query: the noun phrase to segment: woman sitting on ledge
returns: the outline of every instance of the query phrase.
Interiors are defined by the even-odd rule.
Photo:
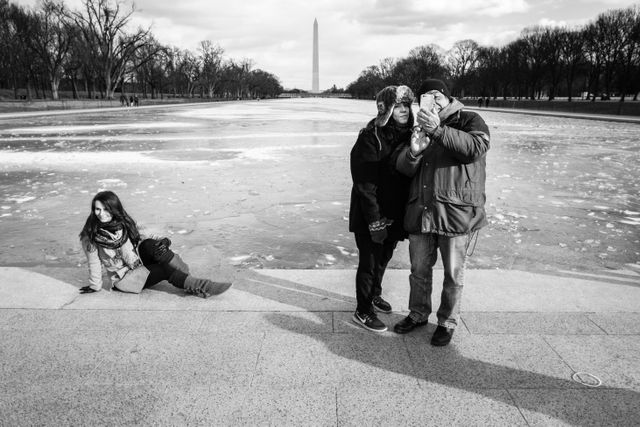
[[[135,221],[128,215],[117,195],[110,191],[103,191],[96,194],[91,203],[91,211],[80,234],[80,240],[88,261],[89,271],[89,285],[81,288],[79,293],[92,293],[102,290],[102,265],[106,270],[113,288],[122,292],[139,293],[144,289],[153,286],[164,280],[188,292],[204,298],[224,292],[232,285],[227,282],[215,282],[190,275],[188,265],[176,254],[169,249],[171,242],[168,238],[158,239],[149,238],[142,240]]]

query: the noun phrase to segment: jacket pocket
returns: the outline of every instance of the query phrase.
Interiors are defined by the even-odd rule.
[[[478,205],[477,201],[474,196],[473,191],[464,189],[459,190],[439,191],[435,193],[435,199],[437,202],[451,205],[466,206],[476,206]]]

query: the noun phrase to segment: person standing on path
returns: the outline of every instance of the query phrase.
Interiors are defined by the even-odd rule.
[[[401,334],[408,333],[417,327],[426,325],[432,310],[431,300],[433,271],[439,249],[444,269],[444,279],[440,306],[437,312],[437,326],[430,343],[435,346],[445,346],[450,342],[457,325],[464,282],[465,259],[473,252],[479,229],[487,224],[485,209],[486,154],[490,147],[489,129],[478,113],[463,110],[463,104],[451,96],[445,83],[436,79],[428,79],[420,86],[419,95],[428,94],[433,96],[435,103],[432,110],[421,109],[417,115],[417,123],[422,130],[399,155],[397,161],[398,170],[412,178],[404,225],[409,235],[409,250],[411,263],[409,308],[410,314],[394,326],[394,331]]]
[[[382,281],[387,266],[399,241],[407,237],[402,225],[410,180],[397,171],[395,165],[400,149],[408,145],[414,120],[411,106],[414,100],[414,94],[408,86],[387,86],[376,95],[378,114],[361,130],[350,155],[350,166],[353,183],[351,194],[349,218],[349,231],[353,232],[359,253],[359,261],[356,276],[356,291],[357,307],[352,319],[355,323],[371,331],[382,332],[387,330],[386,325],[378,319],[375,310],[386,313],[391,312],[392,308],[382,297]]]
[[[214,282],[210,280],[195,277],[189,273],[189,267],[178,255],[169,249],[171,243],[168,238],[157,239],[149,238],[142,240],[136,223],[126,211],[117,195],[110,191],[102,191],[95,195],[91,203],[91,211],[79,236],[83,250],[88,260],[89,274],[89,285],[82,287],[79,292],[83,294],[98,292],[102,289],[102,266],[106,271],[113,288],[122,292],[139,293],[144,289],[155,285],[164,280],[190,293],[205,298],[225,292],[232,284],[227,282]]]

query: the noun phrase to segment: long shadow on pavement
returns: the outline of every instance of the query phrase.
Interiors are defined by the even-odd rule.
[[[616,425],[637,425],[640,421],[640,411],[634,406],[640,399],[640,393],[627,389],[603,386],[598,388],[587,387],[569,379],[574,372],[551,348],[543,348],[546,342],[537,336],[519,336],[519,343],[537,339],[542,351],[555,366],[541,366],[541,361],[531,363],[532,367],[556,372],[556,375],[566,375],[566,379],[471,358],[461,353],[458,346],[474,353],[475,344],[485,357],[504,359],[504,354],[494,354],[504,347],[493,347],[486,336],[458,334],[450,346],[442,348],[431,347],[428,341],[430,334],[423,328],[421,333],[416,332],[405,336],[369,333],[359,329],[345,333],[317,333],[318,325],[309,320],[285,313],[268,313],[265,318],[280,330],[312,338],[342,359],[354,362],[377,369],[412,378],[425,383],[463,390],[526,412],[542,415],[544,424],[556,420],[575,425],[589,423]],[[355,305],[355,299],[331,292],[294,282],[261,275],[255,271],[251,285],[241,285],[243,290],[276,301],[312,311],[322,311],[327,301],[334,307],[325,311],[350,311]],[[536,354],[517,354],[519,361],[535,358]],[[399,363],[399,357],[408,353],[411,363]],[[491,339],[504,340],[504,335],[493,335]],[[537,344],[529,343],[524,352]],[[327,330],[332,330],[333,325],[326,324]],[[471,345],[464,346],[465,342],[474,341]],[[429,325],[429,332],[433,331],[433,325]],[[336,302],[341,309],[336,310]]]

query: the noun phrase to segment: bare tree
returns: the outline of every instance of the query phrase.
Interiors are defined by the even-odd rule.
[[[167,79],[167,73],[169,62],[168,48],[162,46],[159,42],[152,38],[150,38],[149,42],[143,46],[138,51],[134,57],[134,66],[136,79],[141,86],[142,96],[147,98],[147,87],[149,87],[151,94],[151,98],[155,98]]]
[[[561,50],[561,61],[563,66],[565,79],[567,84],[568,100],[571,103],[573,94],[573,84],[579,68],[584,64],[585,60],[584,50],[585,44],[582,30],[573,30],[565,28],[561,30],[559,34]]]
[[[200,80],[203,87],[207,92],[209,98],[213,98],[214,92],[222,78],[223,59],[222,57],[224,50],[216,44],[214,45],[209,39],[201,42],[200,46],[201,62],[201,71]]]
[[[595,37],[596,45],[600,52],[602,60],[603,70],[602,74],[604,89],[607,98],[611,94],[614,75],[624,46],[627,41],[627,37],[621,23],[621,14],[617,11],[609,11],[599,15],[594,24],[595,28]]]
[[[6,8],[3,8],[3,18],[7,19],[1,23],[4,32],[7,37],[6,44],[9,70],[8,73],[14,89],[14,98],[18,98],[18,89],[22,87],[26,87],[26,98],[30,100],[33,96],[32,92],[34,88],[38,91],[37,78],[40,65],[39,59],[35,54],[32,48],[31,40],[37,24],[34,20],[33,14],[28,12],[25,8],[12,3],[5,4]]]
[[[451,49],[447,52],[446,59],[452,79],[457,87],[460,96],[464,98],[465,92],[465,88],[467,84],[466,79],[476,68],[478,63],[478,57],[479,45],[473,40],[468,39],[455,42]]]
[[[112,100],[117,83],[121,81],[129,63],[138,49],[148,42],[149,30],[138,29],[135,33],[127,33],[126,28],[135,9],[133,4],[126,10],[122,9],[124,2],[120,0],[84,0],[84,10],[80,12],[74,12],[73,16],[76,22],[81,29],[91,53],[96,59],[99,66],[99,71],[103,81],[106,97]]]
[[[51,93],[54,100],[59,98],[58,90],[61,79],[64,73],[64,67],[69,58],[69,53],[74,36],[75,29],[68,17],[63,3],[52,0],[42,0],[38,10],[33,13],[35,25],[30,40],[31,47],[40,59],[50,84]]]
[[[396,65],[396,59],[388,57],[381,60],[378,66],[379,72],[381,77],[385,83],[385,85],[389,85],[393,83],[392,81],[393,77],[393,72]]]
[[[443,65],[443,51],[439,46],[432,44],[417,47],[409,51],[408,57],[401,59],[397,61],[392,74],[394,82],[406,84],[416,92],[424,80],[432,77],[447,80],[449,76]]]
[[[617,74],[618,90],[620,94],[620,102],[624,102],[626,96],[630,90],[634,90],[634,98],[637,98],[638,86],[637,79],[638,69],[640,66],[640,7],[638,5],[631,7],[611,12],[613,20],[621,41],[617,64]]]
[[[595,101],[597,91],[598,93],[603,60],[602,59],[603,55],[599,48],[598,33],[598,29],[594,23],[589,23],[582,32],[584,38],[585,46],[585,56],[588,64],[587,81],[588,99],[591,98],[591,101]]]
[[[545,58],[544,65],[545,67],[547,80],[549,84],[548,91],[548,100],[554,100],[561,77],[560,73],[561,69],[561,57],[562,53],[561,38],[561,32],[560,28],[544,27],[541,29],[542,33],[542,48]]]
[[[194,53],[188,50],[181,50],[179,54],[178,66],[177,71],[182,78],[183,88],[189,97],[193,97],[199,79],[201,74],[201,63]]]
[[[494,47],[479,47],[477,60],[478,64],[477,71],[478,79],[481,85],[479,95],[485,96],[492,96],[496,98],[499,90],[500,82],[508,82],[504,75],[503,58],[501,49]]]
[[[254,65],[253,60],[244,57],[241,61],[230,60],[227,65],[227,71],[228,79],[230,79],[230,83],[231,95],[239,99],[248,96],[249,79],[249,75]]]

